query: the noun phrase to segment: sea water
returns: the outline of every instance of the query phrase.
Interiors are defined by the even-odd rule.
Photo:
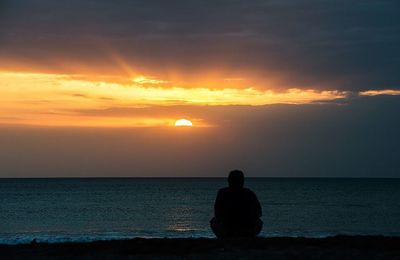
[[[114,239],[166,237],[214,237],[209,226],[209,221],[213,215],[213,206],[217,190],[227,184],[226,179],[220,178],[98,178],[93,179],[0,179],[0,244],[30,243],[34,238],[39,242],[85,241]],[[340,234],[355,235],[377,235],[400,236],[400,179],[325,179],[303,178],[248,178],[245,185],[256,193],[262,205],[264,226],[261,236],[289,236],[322,237]]]

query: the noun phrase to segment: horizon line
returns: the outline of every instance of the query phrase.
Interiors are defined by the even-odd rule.
[[[227,179],[227,176],[221,177],[223,176],[151,176],[147,177],[143,176],[134,176],[130,177],[126,176],[111,177],[105,176],[99,177],[89,176],[66,177],[62,176],[58,177],[57,176],[51,177],[44,177],[38,176],[40,177],[0,177],[0,180],[15,179]],[[245,176],[245,179],[400,179],[400,177],[366,177],[362,176],[358,177],[350,177],[342,176],[338,177],[330,176],[321,176],[317,177],[313,176],[279,176],[281,177],[275,176]]]

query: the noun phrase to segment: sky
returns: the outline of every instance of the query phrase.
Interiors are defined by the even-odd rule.
[[[396,0],[331,1],[325,0],[206,0],[202,1],[158,0],[1,0],[0,5],[0,177],[224,177],[232,169],[243,169],[247,176],[270,177],[400,177],[400,72],[400,3]],[[192,121],[194,127],[174,127],[175,121],[182,118]]]

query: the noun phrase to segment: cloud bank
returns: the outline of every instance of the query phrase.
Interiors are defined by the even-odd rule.
[[[400,89],[400,74],[396,71],[400,64],[400,3],[396,0],[330,1],[302,0],[298,1],[280,0],[207,0],[203,1],[123,0],[110,1],[100,0],[75,0],[63,1],[41,0],[3,0],[0,5],[0,67],[12,69],[49,71],[60,73],[77,73],[81,72],[127,74],[136,71],[158,75],[165,79],[178,77],[188,81],[207,76],[226,78],[246,78],[257,82],[259,88],[301,88],[345,90]]]

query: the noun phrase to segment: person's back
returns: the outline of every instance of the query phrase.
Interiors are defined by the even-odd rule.
[[[215,212],[215,216],[211,221],[211,226],[217,237],[221,237],[256,236],[261,230],[262,226],[262,222],[260,219],[262,212],[260,204],[255,194],[250,190],[246,188],[243,188],[244,180],[243,172],[235,170],[231,172],[228,179],[229,187],[225,188],[219,190],[214,206]]]

